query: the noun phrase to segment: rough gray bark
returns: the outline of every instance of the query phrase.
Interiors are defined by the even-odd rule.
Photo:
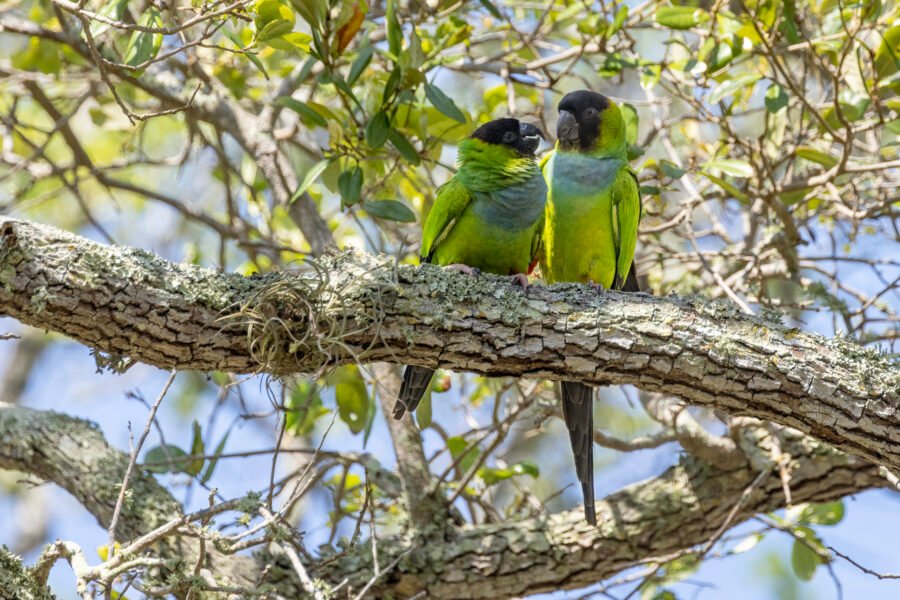
[[[755,514],[783,507],[785,503],[781,479],[766,460],[749,461],[730,469],[720,469],[690,456],[658,477],[626,487],[596,504],[601,527],[593,528],[584,523],[581,509],[541,518],[462,528],[447,536],[411,542],[404,538],[379,539],[379,563],[382,567],[402,553],[414,548],[372,591],[372,597],[407,596],[426,590],[429,598],[502,598],[559,589],[573,589],[601,581],[634,565],[663,561],[704,544],[724,525],[733,526]],[[117,488],[128,462],[128,455],[109,447],[95,426],[81,419],[22,408],[0,406],[0,468],[21,470],[55,482],[77,497],[104,528],[109,525]],[[781,451],[790,454],[791,490],[794,503],[829,501],[870,488],[889,485],[877,468],[796,432],[780,432]],[[176,501],[144,471],[133,474],[134,504],[126,504],[119,531],[124,542],[182,515]],[[334,585],[348,578],[356,591],[372,577],[371,549],[365,545],[336,562],[308,566],[312,575]],[[272,558],[264,553],[255,568],[248,557],[215,555],[206,562],[213,575],[231,583],[250,585]],[[267,581],[280,596],[297,597],[299,584],[290,571],[275,567]],[[746,489],[752,489],[729,521],[728,517]],[[184,553],[184,537],[180,546],[170,546]]]
[[[17,470],[55,483],[73,495],[97,520],[105,528],[109,527],[130,456],[109,446],[99,429],[93,423],[61,414],[0,404],[0,469]],[[117,523],[116,540],[125,543],[184,516],[181,505],[149,472],[138,469],[130,477],[128,495]],[[202,564],[213,571],[221,584],[252,586],[258,573],[248,559],[238,556],[225,556],[210,548],[202,550]],[[201,554],[195,539],[185,536],[177,544],[163,543],[156,549],[167,558],[181,558],[184,569],[192,569]],[[190,573],[186,570],[182,576],[189,580]],[[0,598],[4,589],[0,584]]]
[[[407,363],[497,375],[580,380],[600,384],[632,384],[644,390],[675,395],[691,403],[765,419],[800,430],[891,469],[900,471],[900,420],[896,411],[900,398],[900,367],[896,360],[839,339],[827,339],[758,318],[744,316],[732,305],[695,298],[658,298],[637,294],[597,293],[576,285],[532,286],[526,295],[506,279],[487,276],[473,278],[432,267],[395,266],[389,259],[348,253],[322,258],[306,272],[247,277],[170,263],[146,251],[101,245],[60,230],[7,218],[0,226],[0,311],[28,324],[65,334],[101,351],[168,368],[286,373],[309,372],[352,361]]]

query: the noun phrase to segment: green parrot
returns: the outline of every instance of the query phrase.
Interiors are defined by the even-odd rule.
[[[527,286],[527,274],[534,265],[540,242],[547,187],[535,157],[535,152],[543,136],[538,128],[511,118],[502,118],[484,124],[459,145],[456,174],[437,190],[436,200],[425,222],[420,253],[422,262],[432,263],[472,274],[482,271],[500,275],[512,275],[523,288]],[[410,365],[405,371],[400,393],[393,410],[394,419],[400,419],[406,411],[414,411],[430,383],[434,369]]]
[[[557,147],[541,164],[549,187],[540,261],[542,278],[547,282],[581,282],[608,289],[637,292],[639,288],[633,263],[639,222],[642,210],[637,178],[627,162],[624,118],[618,106],[608,98],[590,91],[584,90],[567,94],[558,105]],[[593,389],[581,382],[562,382],[561,387],[562,407],[575,459],[577,476],[582,486],[586,521],[596,526],[593,477]]]

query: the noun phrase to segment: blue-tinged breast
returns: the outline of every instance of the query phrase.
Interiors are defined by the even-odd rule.
[[[625,160],[615,157],[598,157],[576,152],[557,152],[552,159],[552,180],[554,184],[553,195],[558,197],[558,190],[565,190],[565,195],[579,197],[589,197],[604,189],[612,186],[620,170],[628,164]]]
[[[472,204],[472,210],[481,218],[492,225],[509,230],[521,230],[533,227],[542,215],[546,204],[547,187],[543,176],[536,170],[534,174],[530,176],[522,182],[490,192],[475,192]]]

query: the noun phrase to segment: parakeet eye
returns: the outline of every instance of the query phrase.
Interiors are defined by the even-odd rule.
[[[516,134],[508,131],[509,132],[504,133],[503,139],[503,143],[511,143],[515,141],[516,139]]]
[[[585,117],[589,118],[593,118],[597,114],[597,110],[596,109],[592,107],[588,107],[585,111],[584,113]]]

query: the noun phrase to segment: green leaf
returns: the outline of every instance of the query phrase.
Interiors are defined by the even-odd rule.
[[[363,174],[362,170],[359,166],[355,166],[344,171],[338,176],[338,189],[342,199],[342,206],[351,206],[356,204],[360,201],[363,178]]]
[[[13,54],[11,58],[12,65],[18,69],[30,71],[38,71],[45,74],[54,74],[59,72],[63,65],[59,45],[36,37],[30,37],[27,48]]]
[[[879,79],[885,79],[891,76],[900,69],[900,25],[895,25],[883,33],[882,41],[875,53],[874,62]]]
[[[314,29],[324,21],[328,12],[327,0],[291,0],[291,4],[300,16]]]
[[[534,478],[539,477],[539,469],[537,465],[529,461],[523,461],[506,468],[498,469],[487,467],[479,469],[478,476],[488,485],[494,485],[499,482],[516,476],[525,475],[529,475]]]
[[[703,164],[703,169],[708,170],[718,170],[726,174],[741,178],[746,178],[752,176],[754,171],[752,166],[748,161],[737,159],[717,159]]]
[[[321,416],[330,412],[323,405],[317,386],[309,380],[303,380],[294,387],[285,404],[286,413],[285,420],[286,431],[298,436],[308,435],[313,429],[316,423]]]
[[[721,84],[709,95],[708,100],[711,103],[716,103],[728,96],[732,95],[747,86],[753,84],[762,77],[756,73],[744,73],[732,79],[727,80]]]
[[[162,45],[163,37],[162,33],[151,33],[140,31],[134,31],[129,40],[125,54],[124,64],[134,67],[154,58]],[[144,12],[138,23],[146,27],[163,28],[163,24],[159,11],[153,7]]]
[[[352,86],[370,63],[373,56],[374,50],[372,46],[366,46],[361,48],[357,57],[352,64],[347,79],[347,83]]]
[[[269,77],[264,65],[261,61],[253,52],[247,51],[242,54],[262,73],[268,81]],[[232,31],[224,27],[221,32],[240,49],[244,50],[244,46],[242,40]]]
[[[732,197],[745,204],[749,204],[749,196],[737,188],[737,187],[723,179],[706,172],[702,172],[702,175],[717,185]]]
[[[280,37],[292,31],[295,23],[296,17],[290,6],[279,0],[262,0],[256,3],[256,40],[262,42]]]
[[[701,9],[689,6],[677,6],[675,7],[661,7],[656,11],[655,20],[657,24],[673,29],[682,30],[686,30],[698,25],[702,22],[707,22],[710,18],[709,13]]]
[[[402,45],[402,30],[396,14],[396,8],[397,0],[387,0],[386,12],[385,15],[386,33],[390,52],[395,59],[399,59]]]
[[[835,525],[842,521],[845,513],[845,507],[843,501],[837,501],[828,503],[810,504],[803,510],[800,516],[800,521],[813,524],[830,526]]]
[[[105,3],[102,8],[98,11],[98,15],[102,16],[115,21],[121,21],[126,7],[129,0],[112,0]],[[97,20],[91,21],[90,29],[91,35],[95,38],[101,35],[111,28],[112,26],[107,23]],[[87,38],[82,32],[82,40]]]
[[[188,461],[178,460],[188,455],[181,448],[168,444],[154,447],[146,453],[144,458],[145,468],[154,473],[177,473],[182,472]]]
[[[822,562],[818,554],[807,545],[799,540],[795,540],[792,549],[791,562],[793,570],[797,577],[804,581],[809,581],[813,578],[816,569]],[[806,528],[796,528],[796,531],[801,529],[809,531],[809,535],[804,537],[808,541],[817,540],[812,532]]]
[[[624,24],[627,18],[629,11],[629,7],[623,3],[619,8],[612,23],[609,28],[606,35],[609,37],[616,33]]]
[[[788,105],[789,97],[783,87],[776,83],[770,86],[767,90],[765,97],[765,105],[767,110],[772,113],[777,113]]]
[[[836,165],[839,159],[830,154],[808,146],[799,146],[796,151],[796,155],[799,157],[824,166],[829,169]]]
[[[487,9],[489,13],[497,19],[503,20],[503,15],[499,10],[493,3],[488,0],[479,0],[482,6]]]
[[[335,394],[339,416],[348,426],[352,433],[357,434],[364,430],[369,418],[370,407],[375,405],[370,404],[368,390],[357,365],[349,365],[337,369],[328,378],[329,382],[334,384]]]
[[[403,69],[399,67],[394,68],[386,81],[382,96],[382,104],[386,105],[398,88],[402,77]]]
[[[663,173],[673,179],[677,179],[683,176],[687,172],[684,168],[679,167],[674,163],[670,161],[666,160],[661,160],[660,165]]]
[[[637,142],[639,127],[639,117],[637,111],[634,106],[624,103],[620,105],[621,111],[625,124],[625,132],[626,144],[631,145],[636,144]]]
[[[311,122],[315,125],[322,127],[327,127],[327,121],[317,112],[306,104],[289,96],[280,96],[274,101],[277,103],[296,112],[303,120]]]
[[[378,111],[372,118],[367,125],[365,131],[365,137],[367,142],[371,148],[376,149],[381,148],[386,142],[390,126],[390,121],[387,114],[383,111]]]
[[[387,135],[388,139],[406,161],[414,165],[420,165],[420,158],[416,149],[410,141],[401,133],[395,129],[391,128]]]
[[[293,203],[298,198],[306,191],[325,169],[329,163],[329,159],[323,159],[310,168],[300,185],[290,198],[289,203]]]
[[[364,202],[363,207],[369,215],[374,217],[401,222],[415,222],[416,218],[414,212],[404,204],[395,200],[375,200]]]
[[[201,456],[205,454],[205,448],[203,440],[201,427],[198,421],[194,419],[192,427],[192,432],[191,455],[197,456]],[[200,458],[192,460],[185,465],[183,471],[189,475],[196,476],[202,470],[204,462],[204,458]]]
[[[479,450],[476,446],[467,451],[468,443],[464,438],[455,435],[447,440],[448,448],[454,461],[458,461],[457,465],[460,473],[466,473],[477,460],[480,454]]]
[[[279,37],[265,40],[265,44],[274,48],[285,51],[292,52],[300,51],[305,53],[309,52],[312,37],[305,33],[292,31]]]
[[[201,477],[201,483],[207,483],[211,478],[219,460],[224,451],[226,443],[230,434],[229,430],[216,447],[212,457],[209,461],[206,468]]]
[[[461,123],[465,123],[466,119],[464,115],[451,99],[438,87],[429,83],[425,83],[425,92],[426,96],[433,106],[444,115]]]

